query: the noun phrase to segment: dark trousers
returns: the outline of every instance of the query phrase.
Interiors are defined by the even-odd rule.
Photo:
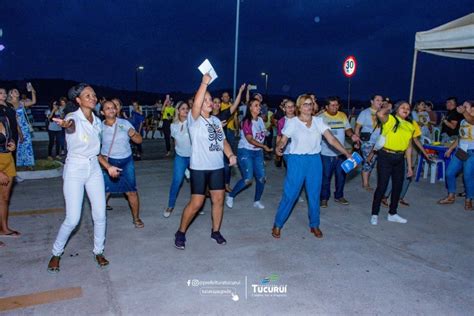
[[[331,179],[333,174],[335,174],[335,186],[334,199],[341,199],[344,195],[344,190],[346,174],[340,165],[347,159],[343,156],[327,156],[321,155],[323,174],[321,193],[320,200],[329,200],[331,187]]]
[[[48,130],[49,143],[48,146],[48,156],[52,157],[52,151],[54,144],[55,146],[55,154],[58,155],[60,154],[60,140],[62,131],[54,131]]]
[[[378,215],[380,210],[381,202],[388,185],[390,178],[392,179],[392,190],[389,214],[393,215],[397,213],[397,209],[402,189],[405,176],[405,166],[404,159],[405,161],[404,153],[389,153],[383,150],[378,151],[377,172],[377,187],[374,195],[372,207],[372,215]]]
[[[171,120],[163,120],[163,130],[165,141],[166,147],[166,151],[169,152],[171,151],[171,129],[170,131]]]

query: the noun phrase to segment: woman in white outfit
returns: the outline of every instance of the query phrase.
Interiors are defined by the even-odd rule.
[[[97,102],[97,98],[93,89],[88,84],[82,83],[70,89],[68,95],[70,100],[75,101],[79,107],[76,111],[70,113],[63,119],[54,119],[60,126],[66,129],[66,138],[68,146],[68,151],[63,176],[63,192],[65,197],[66,211],[66,217],[59,231],[52,250],[52,256],[48,265],[48,272],[59,272],[59,262],[65,246],[72,232],[80,221],[85,187],[90,201],[94,226],[94,247],[93,251],[95,259],[99,267],[106,267],[109,263],[103,255],[104,248],[106,225],[105,195],[104,180],[98,158],[100,147],[101,121],[92,113]],[[110,166],[107,171],[113,178],[119,175],[120,169]]]

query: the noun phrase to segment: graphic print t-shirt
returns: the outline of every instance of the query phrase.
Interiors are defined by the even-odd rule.
[[[262,150],[262,149],[251,144],[246,140],[246,135],[250,135],[255,140],[260,143],[264,142],[267,131],[266,130],[265,125],[261,117],[257,117],[259,118],[256,120],[247,121],[243,122],[241,131],[240,132],[240,138],[238,148],[242,148],[250,150]]]
[[[213,116],[206,118],[200,116],[196,119],[193,118],[191,112],[188,113],[188,127],[191,138],[191,148],[192,150],[190,162],[190,168],[194,170],[216,170],[224,167],[223,153],[225,134],[224,134],[221,122],[217,117]]]
[[[325,112],[320,116],[322,120],[329,126],[332,134],[338,139],[340,143],[344,146],[345,138],[345,130],[352,128],[349,123],[348,119],[345,113],[339,112],[335,115],[331,115]],[[325,138],[324,138],[322,142],[322,149],[321,154],[327,156],[333,156],[331,157],[342,155],[336,149],[329,144]]]

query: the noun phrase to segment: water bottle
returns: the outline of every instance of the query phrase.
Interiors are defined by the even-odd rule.
[[[363,159],[362,158],[357,152],[353,152],[352,154],[352,158],[344,161],[341,166],[345,173],[348,173],[354,169],[357,165],[362,163]]]

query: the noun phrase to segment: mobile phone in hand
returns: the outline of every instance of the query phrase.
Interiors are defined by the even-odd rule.
[[[26,86],[28,92],[31,92],[33,90],[31,82],[28,82]]]

